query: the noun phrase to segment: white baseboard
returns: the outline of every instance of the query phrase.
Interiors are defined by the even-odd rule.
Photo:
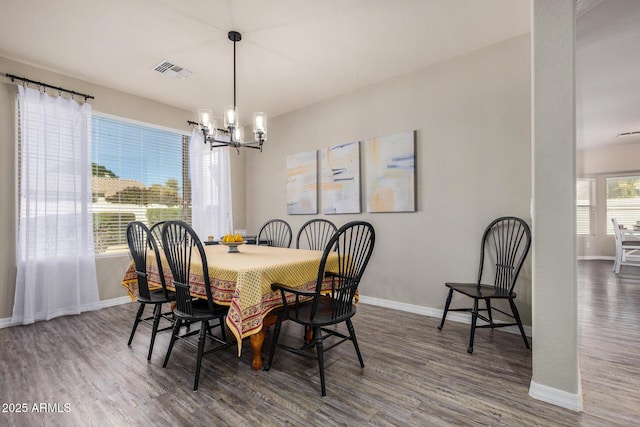
[[[612,256],[607,256],[591,255],[588,255],[584,256],[578,256],[577,259],[580,260],[599,260],[614,261],[614,257]]]
[[[441,318],[444,310],[422,306],[365,296],[360,296],[359,301],[363,303],[413,313],[432,317]],[[447,320],[468,324],[470,324],[471,315],[455,312],[449,312],[447,315]],[[515,326],[500,328],[504,331],[520,335],[519,329]],[[531,337],[532,333],[531,326],[523,325],[526,336]]]
[[[581,387],[579,387],[578,393],[571,393],[551,387],[536,383],[532,380],[530,384],[529,394],[532,398],[556,405],[562,407],[575,411],[583,411],[583,404]],[[582,384],[579,380],[578,385]]]
[[[100,308],[105,308],[132,302],[132,299],[128,296],[124,296],[122,297],[114,298],[100,301]]]
[[[13,326],[11,322],[11,318],[2,318],[4,319],[0,319],[0,329],[8,327]]]
[[[128,303],[132,301],[129,296],[125,296],[106,300],[102,300],[97,303],[96,309],[100,309]],[[0,329],[9,327],[17,325],[19,323],[12,323],[12,318],[4,318],[0,320]]]

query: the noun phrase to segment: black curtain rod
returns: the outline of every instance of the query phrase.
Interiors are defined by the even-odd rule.
[[[13,82],[16,80],[19,80],[25,83],[36,85],[39,87],[44,87],[54,89],[60,92],[70,93],[72,97],[77,95],[85,98],[85,102],[89,99],[95,99],[94,96],[81,93],[71,90],[60,87],[55,86],[21,77],[9,74],[4,75]]]
[[[202,125],[198,122],[196,122],[189,120],[187,120],[188,125],[193,126],[200,126]],[[227,134],[230,132],[226,129],[224,129],[216,128],[217,131],[220,132]]]

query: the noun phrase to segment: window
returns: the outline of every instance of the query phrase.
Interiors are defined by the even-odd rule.
[[[92,121],[92,183],[95,250],[97,254],[119,252],[128,250],[126,242],[126,225],[136,219],[150,226],[160,221],[175,219],[191,222],[191,196],[188,166],[188,137],[181,133],[123,119],[94,114]]]
[[[631,229],[640,221],[640,176],[618,176],[616,177],[610,177],[606,178],[607,205],[607,234],[613,235],[613,225],[611,219],[615,218],[619,224]]]
[[[591,235],[595,234],[593,229],[595,209],[594,203],[595,199],[594,191],[595,181],[593,178],[579,178],[577,181],[576,202],[577,200],[576,215],[577,235]]]

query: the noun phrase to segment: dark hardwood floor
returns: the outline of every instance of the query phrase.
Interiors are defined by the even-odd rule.
[[[126,345],[137,304],[128,304],[40,323],[0,330],[0,426],[180,426],[212,425],[217,426],[339,425],[420,426],[500,425],[521,426],[626,426],[637,425],[640,418],[640,276],[631,276],[632,268],[626,266],[617,278],[611,271],[611,261],[580,261],[579,266],[580,341],[584,412],[578,413],[530,398],[531,355],[518,335],[500,331],[478,330],[474,354],[467,355],[468,325],[448,321],[441,333],[436,329],[439,319],[361,304],[354,321],[366,368],[360,369],[353,347],[348,342],[330,351],[326,357],[327,397],[321,398],[316,363],[279,350],[270,372],[250,370],[251,350],[247,341],[240,359],[233,348],[205,356],[198,393],[192,391],[195,360],[195,350],[178,342],[166,369],[161,368],[169,333],[159,333],[151,363],[146,361],[150,329],[141,325],[130,348]],[[290,341],[300,339],[302,332],[294,324],[284,325],[282,334]],[[27,413],[15,413],[16,405],[26,404]],[[270,333],[266,333],[264,355],[269,347]]]

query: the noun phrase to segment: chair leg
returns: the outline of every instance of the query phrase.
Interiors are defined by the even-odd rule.
[[[491,325],[493,325],[492,312],[491,308],[491,304],[490,299],[485,299],[486,306],[489,320]]]
[[[221,332],[220,336],[223,341],[226,341],[225,321],[225,317],[221,317],[219,320],[219,325]],[[208,325],[207,330],[208,335],[212,337],[213,340],[214,335],[212,331],[217,325],[211,325],[207,322]]]
[[[161,315],[162,304],[156,304],[154,308],[154,319],[152,327],[151,339],[149,349],[148,356],[147,360],[149,361],[151,358],[155,340]]]
[[[145,303],[140,303],[139,309],[138,309],[136,317],[130,336],[128,343],[128,345],[131,345],[134,336],[138,325],[141,321],[145,306]]]
[[[281,328],[282,319],[279,315],[274,328],[271,345],[269,353],[269,357],[266,366],[264,366],[264,370],[267,371],[270,369],[275,352]]]
[[[361,367],[364,368],[364,364],[359,347],[357,341],[354,328],[351,319],[347,319],[346,321],[347,327],[356,351],[360,364]]]
[[[170,341],[165,358],[163,364],[163,368],[166,368],[172,349],[179,334],[179,331],[182,324],[182,319],[177,317],[174,327]]]
[[[513,299],[509,298],[509,301],[513,314],[518,326],[524,341],[527,349],[531,349],[527,338],[525,334],[523,326],[517,308]]]
[[[199,336],[197,356],[195,376],[193,391],[197,391],[198,388],[200,371],[203,354],[207,330],[209,329],[209,325],[208,321],[202,321]]]
[[[221,335],[223,341],[226,341],[226,337],[225,322],[226,317],[222,316],[219,320],[220,321]]]
[[[469,345],[467,350],[469,354],[473,353],[473,348],[475,332],[478,315],[478,299],[474,299],[474,303],[472,311],[470,338]]]
[[[453,289],[450,289],[448,295],[446,299],[445,307],[443,313],[443,314],[440,325],[439,324],[438,328],[440,331],[442,329],[448,312],[452,297],[453,291]]]
[[[324,359],[323,342],[320,327],[314,327],[314,333],[316,348],[319,370],[321,386],[321,392],[322,396],[326,396],[325,380],[324,373]]]

